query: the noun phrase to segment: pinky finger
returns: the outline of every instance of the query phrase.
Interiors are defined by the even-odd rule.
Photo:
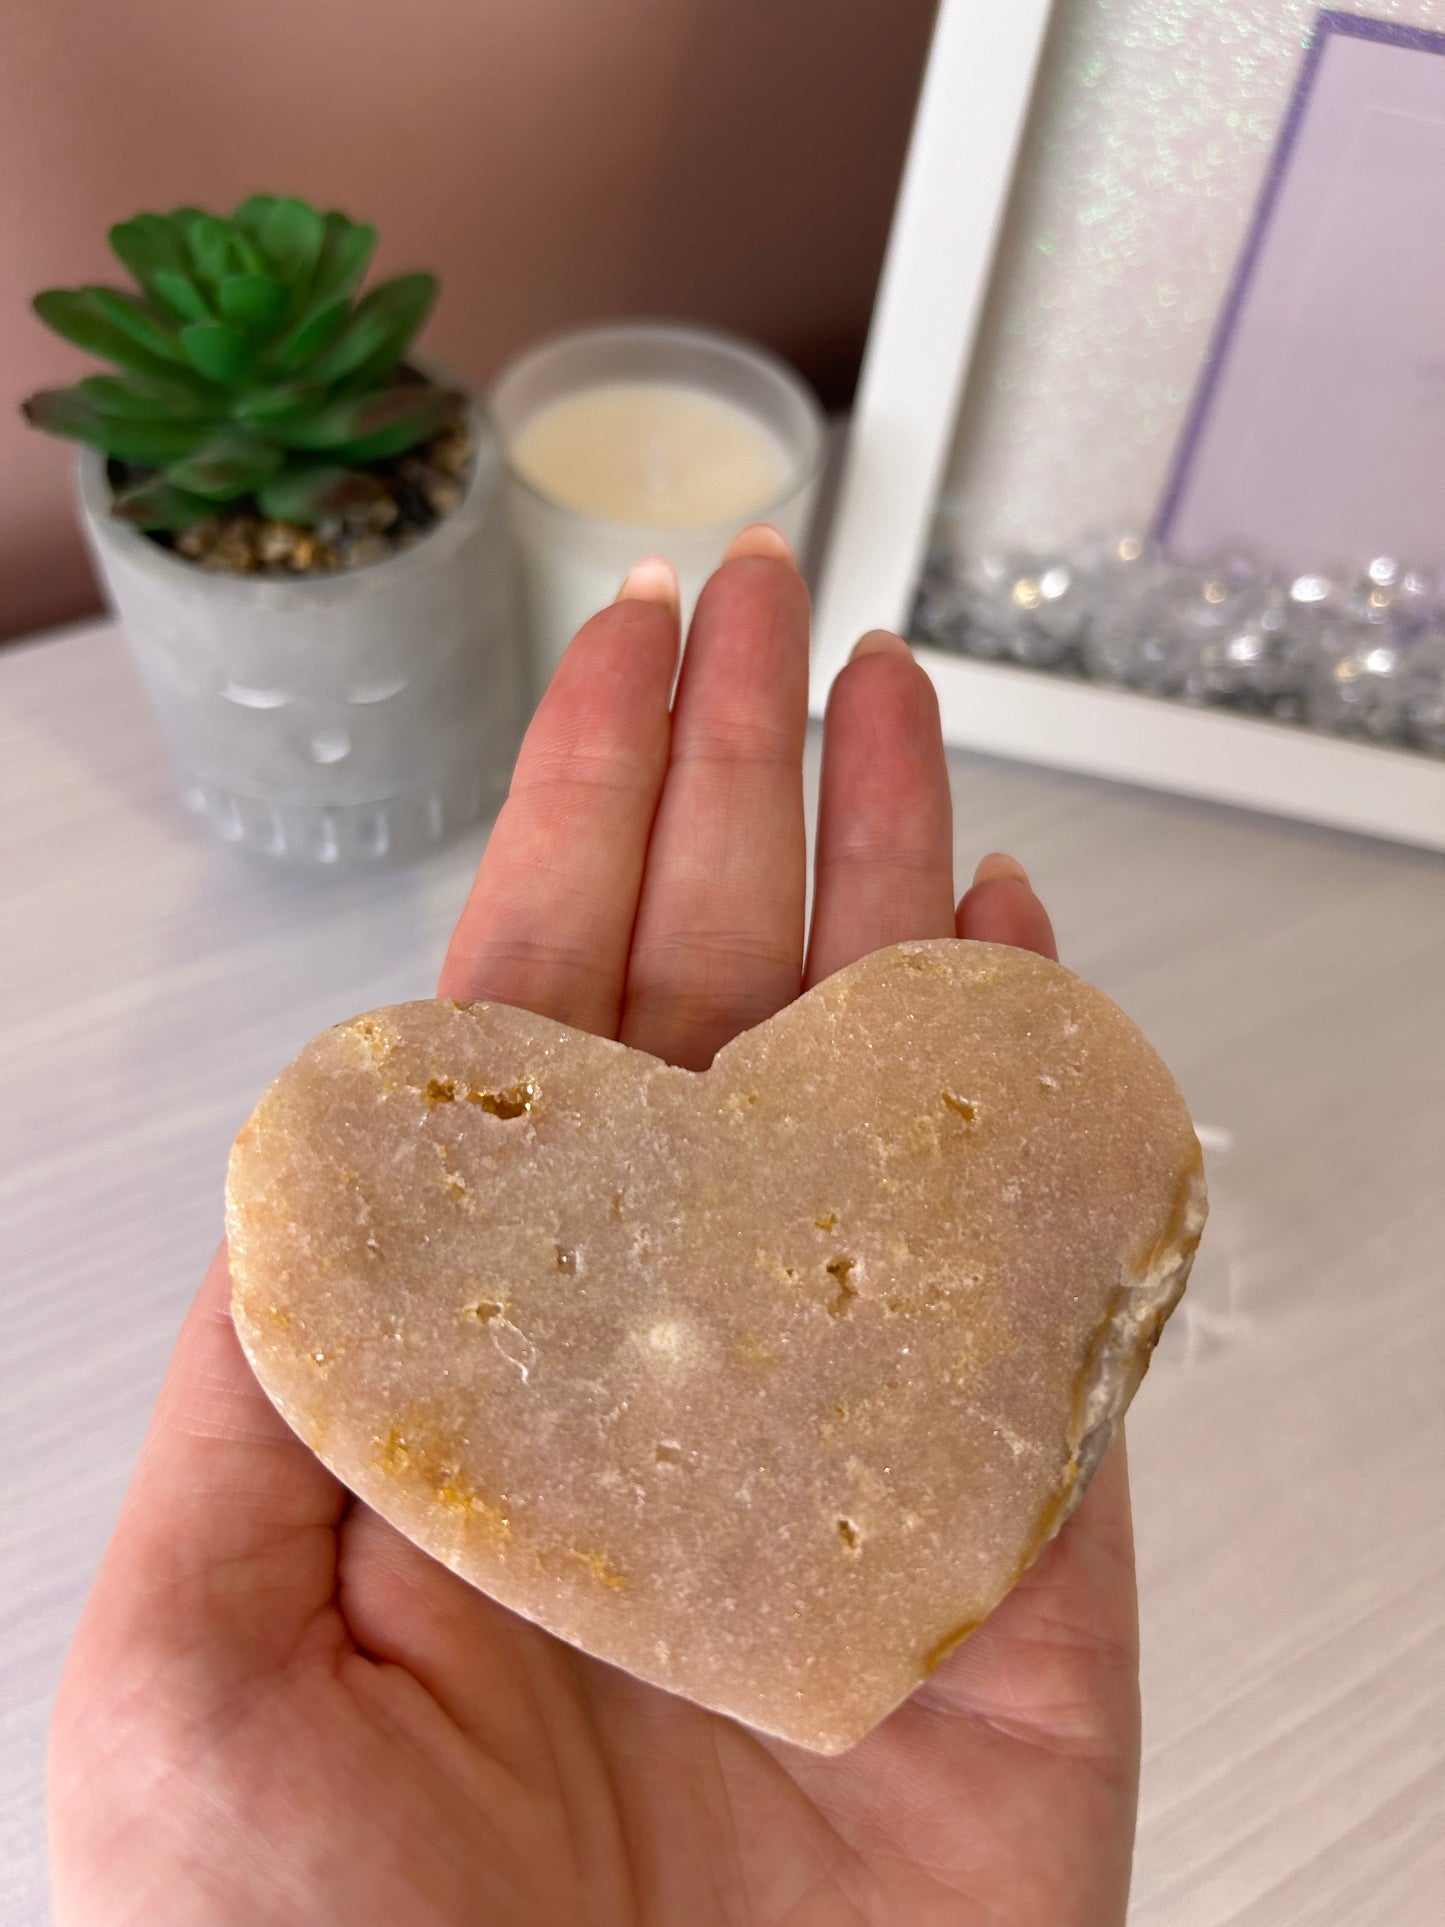
[[[958,937],[996,943],[1029,950],[1056,961],[1057,946],[1048,913],[1034,892],[1024,867],[1011,856],[998,853],[985,856],[977,868],[973,884],[957,906],[956,929]]]

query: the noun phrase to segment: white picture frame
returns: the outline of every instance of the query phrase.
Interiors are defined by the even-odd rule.
[[[906,631],[952,441],[1051,10],[1051,0],[941,0],[875,306],[818,587],[812,686],[815,714],[857,637],[871,626]],[[1445,761],[1406,750],[1349,741],[1221,709],[1197,707],[917,646],[939,696],[946,742],[952,745],[1214,800],[1445,851]]]

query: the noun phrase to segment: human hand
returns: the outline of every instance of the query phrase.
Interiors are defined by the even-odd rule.
[[[54,1898],[61,1927],[771,1927],[1107,1927],[1124,1919],[1136,1794],[1139,1710],[1132,1544],[1122,1443],[1054,1543],[978,1632],[859,1746],[831,1760],[762,1736],[584,1656],[474,1590],[349,1496],[276,1415],[252,1377],[232,1329],[222,1255],[184,1326],[125,1507],[77,1634],[57,1704],[51,1756]],[[881,945],[955,933],[1053,952],[1048,919],[1016,864],[990,858],[955,912],[948,780],[932,687],[897,638],[870,635],[834,685],[826,726],[811,937],[804,952],[805,858],[801,768],[807,677],[807,591],[774,533],[743,534],[702,597],[671,712],[678,634],[665,573],[634,571],[626,596],[583,628],[538,710],[441,974],[442,995],[514,1003],[695,1068],[823,977]]]

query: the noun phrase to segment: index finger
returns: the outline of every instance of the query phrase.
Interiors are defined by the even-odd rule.
[[[497,820],[441,971],[440,995],[505,1002],[605,1036],[616,1036],[631,936],[651,828],[667,765],[670,737],[669,701],[679,646],[676,580],[666,563],[646,562],[631,572],[619,601],[590,620],[571,644],[526,733],[507,800]]]
[[[185,1644],[206,1655],[208,1669],[201,1676],[222,1692],[240,1675],[264,1671],[288,1654],[331,1597],[335,1581],[333,1531],[345,1505],[345,1490],[273,1408],[254,1376],[237,1337],[230,1311],[231,1284],[224,1244],[217,1253],[179,1335],[118,1523],[86,1611],[117,1649],[142,1652]],[[83,1719],[86,1711],[64,1696],[64,1709]],[[264,1614],[255,1608],[261,1591],[268,1602]]]

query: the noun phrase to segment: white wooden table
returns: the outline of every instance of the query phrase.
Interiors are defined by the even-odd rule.
[[[1445,867],[1439,858],[1123,788],[962,755],[954,763],[961,868],[991,846],[1019,852],[1052,905],[1067,961],[1124,1003],[1175,1067],[1213,1146],[1214,1217],[1193,1285],[1130,1420],[1141,1560],[1147,1730],[1134,1927],[1420,1927],[1440,1921],[1445,1871]],[[268,873],[208,840],[173,804],[159,746],[114,632],[103,624],[0,655],[0,1396],[6,1462],[0,1540],[0,1921],[34,1927],[46,1919],[40,1778],[48,1701],[75,1617],[114,1515],[173,1334],[216,1239],[227,1144],[266,1080],[309,1035],[346,1012],[426,992],[483,837],[398,874],[311,883]]]

